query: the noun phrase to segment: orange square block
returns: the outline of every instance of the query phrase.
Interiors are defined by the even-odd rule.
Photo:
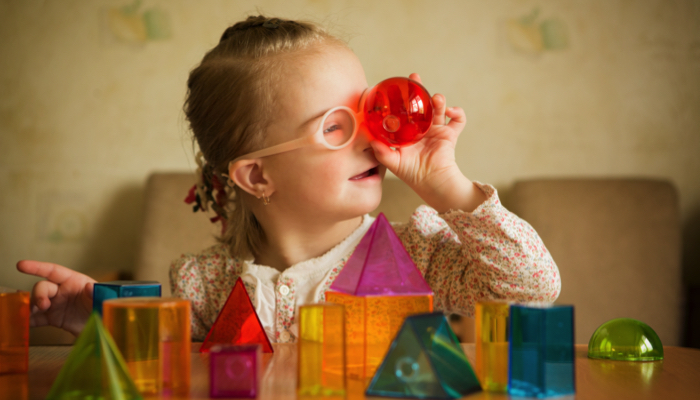
[[[348,377],[354,379],[369,378],[373,376],[377,368],[381,363],[388,349],[407,316],[433,311],[433,295],[356,296],[338,292],[329,291],[325,293],[327,302],[345,305],[346,312],[346,368]]]
[[[177,298],[143,297],[127,297],[107,300],[103,304],[104,326],[111,335],[117,347],[123,356],[137,389],[144,395],[181,396],[188,395],[190,388],[191,306],[190,301]]]

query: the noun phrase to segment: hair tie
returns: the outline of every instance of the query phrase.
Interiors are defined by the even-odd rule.
[[[228,194],[226,190],[225,183],[222,183],[213,167],[206,162],[201,151],[196,154],[195,159],[198,166],[196,174],[197,176],[197,181],[194,186],[190,189],[184,203],[193,204],[193,212],[201,211],[206,212],[211,208],[217,215],[209,220],[212,222],[222,221],[222,235],[226,228],[226,220],[227,218],[226,207],[228,199]]]

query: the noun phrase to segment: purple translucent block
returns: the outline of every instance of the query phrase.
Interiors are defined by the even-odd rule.
[[[384,215],[380,213],[376,220],[369,229],[344,267],[331,286],[331,290],[356,296],[417,295],[432,295],[433,292],[408,254],[403,245]]]
[[[254,345],[214,345],[210,351],[210,398],[230,397],[247,398],[255,398],[258,394],[258,386],[261,370],[261,347],[258,343]]]

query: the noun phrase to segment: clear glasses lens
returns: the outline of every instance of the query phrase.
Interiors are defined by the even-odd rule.
[[[327,143],[332,146],[339,146],[346,143],[352,139],[355,128],[355,118],[348,110],[342,109],[338,109],[329,114],[322,122],[323,136]]]

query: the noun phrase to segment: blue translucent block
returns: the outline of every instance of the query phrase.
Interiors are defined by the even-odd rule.
[[[414,315],[407,317],[387,353],[366,391],[366,395],[418,399],[449,399],[460,398],[468,394],[481,390],[480,384],[466,357],[460,344],[445,317],[443,313],[431,313]]]
[[[532,397],[545,397],[566,395],[575,393],[574,311],[573,306],[533,306],[511,305],[510,312],[509,383],[508,393],[515,396]]]
[[[161,297],[161,284],[155,281],[113,281],[109,282],[94,283],[93,300],[93,311],[98,312],[102,317],[102,303],[106,300],[115,298],[130,297]]]

